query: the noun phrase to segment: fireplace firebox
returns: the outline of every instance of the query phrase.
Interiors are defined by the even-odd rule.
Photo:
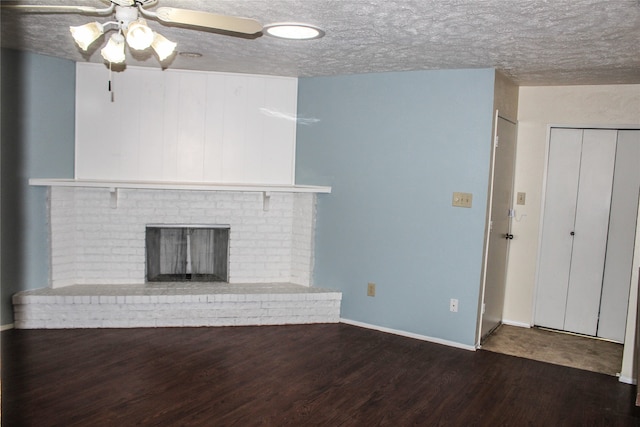
[[[200,282],[228,282],[228,260],[230,225],[146,225],[146,278],[148,282],[168,282],[172,281],[181,282],[187,281]]]

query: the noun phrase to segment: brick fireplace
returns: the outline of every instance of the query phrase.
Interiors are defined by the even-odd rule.
[[[230,229],[229,242],[229,283],[253,283],[288,282],[309,287],[312,267],[315,212],[315,193],[271,193],[267,211],[262,193],[242,192],[129,189],[118,189],[117,202],[112,201],[109,188],[52,187],[50,193],[51,243],[51,282],[53,288],[77,284],[124,284],[145,283],[145,229],[150,224],[228,224]]]
[[[51,282],[48,288],[20,292],[13,297],[16,328],[156,327],[177,326],[215,326],[339,322],[341,293],[312,286],[313,252],[316,195],[317,191],[293,187],[268,191],[252,188],[235,191],[233,186],[226,186],[222,192],[214,189],[166,188],[162,186],[116,188],[103,184],[91,187],[70,179],[57,186],[58,181],[32,184],[49,186],[51,265]],[[160,282],[148,283],[146,279],[146,229],[153,224],[169,227],[176,224],[187,229],[222,224],[228,231],[228,283]]]

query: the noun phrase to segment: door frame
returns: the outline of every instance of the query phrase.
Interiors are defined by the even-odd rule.
[[[627,317],[622,363],[619,381],[630,384],[635,384],[634,372],[636,321],[636,315],[638,308],[637,296],[639,292],[638,271],[640,267],[640,201],[639,201],[636,224],[634,253],[632,265],[631,280]],[[586,129],[635,130],[640,130],[640,125],[589,125],[547,124],[545,151],[541,197],[537,247],[534,289],[530,322],[530,326],[534,326],[535,314],[535,309],[537,301],[540,263],[540,256],[546,199],[547,179],[551,133],[551,128]]]

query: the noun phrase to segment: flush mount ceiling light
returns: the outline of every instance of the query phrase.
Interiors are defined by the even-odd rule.
[[[265,26],[262,32],[274,37],[293,40],[306,40],[317,39],[322,37],[326,34],[322,29],[308,24],[289,22],[283,23],[276,23]]]

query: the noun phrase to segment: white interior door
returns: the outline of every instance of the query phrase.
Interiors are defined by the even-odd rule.
[[[571,234],[574,230],[575,214],[580,167],[580,157],[582,142],[582,130],[554,128],[551,131],[548,160],[546,194],[543,215],[543,231],[540,252],[537,293],[535,309],[535,325],[563,330],[573,242]]]
[[[578,187],[578,195],[575,216],[572,257],[570,270],[564,330],[595,336],[597,332],[609,220],[617,135],[617,130],[584,130],[582,146],[581,169]]]
[[[503,312],[508,251],[511,233],[511,217],[508,213],[512,206],[513,184],[515,162],[517,125],[503,118],[498,117],[496,130],[498,141],[495,151],[493,175],[491,206],[491,228],[489,232],[486,273],[484,289],[484,311],[482,316],[481,333],[482,339],[494,329],[501,324]]]
[[[618,135],[610,219],[600,312],[597,336],[619,342],[624,342],[633,260],[635,230],[637,217],[638,197],[640,190],[640,130],[619,130]]]

